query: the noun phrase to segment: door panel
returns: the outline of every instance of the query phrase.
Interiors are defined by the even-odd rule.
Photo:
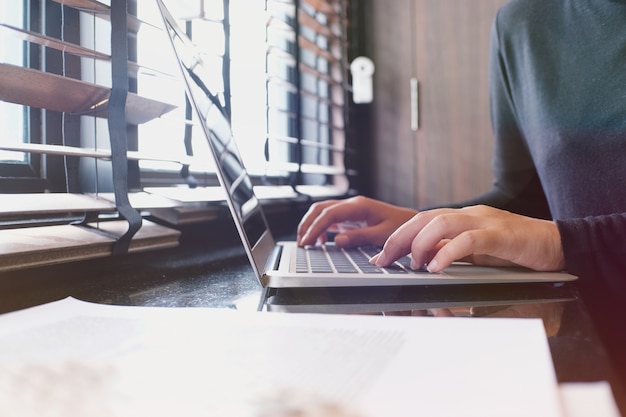
[[[372,32],[370,38],[372,42],[373,59],[375,63],[372,132],[374,138],[372,176],[374,197],[391,203],[411,207],[415,206],[415,148],[414,136],[410,126],[410,79],[413,73],[413,27],[412,22],[413,0],[395,0],[389,1],[371,0]]]
[[[496,11],[506,0],[416,0],[413,21],[415,28],[415,60],[416,76],[419,80],[420,118],[415,148],[417,206],[422,207],[445,204],[467,199],[488,190],[492,182],[491,165],[493,142],[489,113],[488,92],[488,50],[491,25]]]

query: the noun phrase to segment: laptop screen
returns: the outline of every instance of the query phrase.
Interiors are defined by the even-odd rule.
[[[249,255],[256,265],[257,272],[265,266],[269,249],[274,243],[266,220],[258,200],[254,193],[252,184],[234,140],[230,123],[219,100],[210,89],[210,83],[215,77],[204,64],[198,52],[184,32],[178,26],[171,15],[160,0],[158,4],[165,22],[165,26],[181,68],[189,100],[197,114],[215,160],[218,177],[227,195],[227,201],[239,232],[243,240]],[[258,246],[264,246],[260,253],[253,253]]]

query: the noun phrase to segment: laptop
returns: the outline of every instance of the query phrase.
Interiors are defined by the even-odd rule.
[[[456,316],[476,316],[489,315],[496,316],[519,306],[528,307],[536,314],[541,311],[549,311],[556,305],[561,305],[578,300],[574,289],[567,286],[556,286],[550,283],[541,284],[507,283],[506,284],[476,285],[448,285],[389,287],[352,287],[328,289],[324,288],[284,288],[270,292],[262,306],[257,305],[257,309],[272,312],[308,313],[394,315],[399,313],[406,315],[421,315],[430,314],[436,310],[448,310]]]
[[[218,98],[210,89],[211,81],[210,72],[190,40],[178,25],[161,0],[157,0],[169,38],[182,73],[189,100],[198,117],[214,158],[218,177],[226,195],[227,203],[253,269],[263,288],[299,288],[370,287],[424,285],[474,284],[536,282],[561,282],[575,280],[575,276],[561,272],[541,273],[519,268],[501,268],[483,267],[460,263],[454,264],[441,273],[433,274],[426,271],[413,271],[408,267],[410,260],[407,256],[388,268],[377,268],[369,263],[369,258],[378,252],[380,248],[371,247],[353,248],[347,251],[331,244],[302,248],[297,246],[295,241],[275,241],[253,187],[234,139],[229,121]],[[330,265],[327,261],[335,261],[335,265]]]

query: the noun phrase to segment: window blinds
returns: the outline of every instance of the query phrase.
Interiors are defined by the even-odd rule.
[[[7,7],[22,7],[23,16],[16,20],[0,18],[0,36],[6,45],[14,45],[21,58],[17,60],[0,59],[0,104],[16,109],[21,120],[11,120],[21,126],[16,138],[0,138],[0,193],[39,192],[28,197],[22,210],[14,203],[6,213],[0,212],[0,228],[73,223],[84,226],[96,219],[118,215],[112,196],[111,163],[113,156],[106,127],[111,86],[111,9],[127,2],[87,0],[25,0]],[[257,140],[264,171],[253,172],[259,185],[323,186],[333,195],[347,191],[350,172],[345,167],[346,150],[347,38],[346,0],[266,0],[263,13],[256,13],[250,18],[259,19],[264,31],[261,90],[264,98],[258,112],[264,120],[262,133],[239,140],[244,148]],[[160,97],[160,85],[175,83],[176,76],[165,66],[147,64],[136,59],[144,47],[138,40],[140,32],[156,33],[161,30],[159,19],[137,18],[138,10],[148,6],[144,1],[128,0],[127,17],[129,44],[128,78],[129,86],[126,102],[128,185],[131,205],[140,210],[170,209],[178,204],[166,193],[167,199],[144,199],[148,186],[156,183],[183,186],[187,183],[178,173],[185,166],[200,166],[204,185],[216,185],[214,177],[204,165],[196,163],[203,158],[201,148],[185,153],[184,134],[195,123],[184,113],[184,98],[175,102]],[[228,111],[237,112],[230,100],[246,100],[246,92],[232,92],[232,84],[237,82],[231,69],[231,35],[246,29],[229,20],[233,7],[250,8],[249,0],[197,0],[198,12],[185,18],[195,43],[205,50],[208,60],[220,67],[217,87]],[[169,142],[178,141],[183,153],[163,152],[163,143],[142,134],[142,127],[155,122],[177,126]],[[72,202],[66,210],[56,194],[60,194]],[[192,201],[195,197],[185,196],[180,205]],[[95,197],[73,199],[80,194]],[[202,191],[200,201],[208,194]],[[211,15],[205,12],[219,10]]]
[[[267,171],[289,176],[293,184],[344,185],[346,176],[345,99],[347,91],[346,37],[347,25],[345,0],[266,0],[266,132],[265,155]],[[29,67],[2,63],[0,67],[1,87],[0,100],[75,115],[106,117],[110,87],[96,82],[82,80],[86,77],[71,77],[61,74]],[[110,64],[110,54],[88,47],[32,30],[0,22],[2,36],[24,40],[30,45],[41,45],[44,51],[55,50],[64,55],[97,61],[94,67]],[[131,91],[126,102],[128,124],[138,125],[154,120],[174,108],[171,103],[155,100]],[[110,20],[109,6],[94,0],[58,0],[66,9],[75,8],[97,20]],[[223,97],[226,105],[230,103],[229,72],[228,24],[226,12],[221,23],[224,32],[217,43],[225,42],[221,61],[224,71]],[[48,154],[51,149],[33,146],[38,141],[30,140],[22,146],[23,152]],[[129,27],[132,33],[149,24],[129,15]],[[129,70],[132,80],[142,68],[135,62],[129,61]],[[55,153],[80,154],[80,150],[60,147],[55,149]],[[3,141],[4,149],[15,151],[21,149],[13,142]],[[147,152],[145,160],[158,160],[157,152]],[[226,0],[226,11],[229,5],[246,6],[240,1]],[[88,149],[82,156],[95,158],[94,149]],[[174,159],[160,158],[175,164],[180,164],[180,155]],[[202,46],[202,38],[198,36],[198,43]],[[143,68],[144,72],[157,70]],[[216,43],[211,36],[211,45]]]
[[[141,67],[134,61],[135,52],[126,50],[116,56],[119,46],[133,47],[132,38],[146,23],[135,18],[132,12],[137,5],[131,0],[114,0],[110,6],[94,0],[26,0],[10,6],[22,18],[0,20],[0,35],[11,56],[0,59],[0,98],[4,117],[14,109],[23,109],[17,118],[5,122],[18,128],[17,138],[0,139],[3,208],[0,212],[0,270],[10,269],[176,245],[179,232],[146,221],[142,227],[140,214],[129,202],[128,187],[133,186],[129,173],[134,166],[127,150],[136,151],[136,126],[174,110],[173,104],[136,94],[136,79]],[[39,180],[36,187],[24,188],[26,176],[5,175],[11,165],[25,167],[29,175]],[[113,132],[110,136],[105,122],[115,120],[120,146],[113,146]],[[89,182],[97,182],[108,176],[109,188],[98,194],[99,185],[84,186]],[[116,61],[120,65],[114,74],[121,82],[113,82],[111,67]],[[85,160],[105,162],[84,170]],[[0,19],[13,15],[5,10]],[[116,100],[122,100],[116,105],[108,105]],[[118,46],[112,45],[116,35]],[[112,88],[121,93],[112,95]]]
[[[266,27],[267,45],[266,63],[267,73],[267,139],[266,154],[269,164],[289,172],[294,184],[323,185],[347,187],[347,174],[344,162],[346,149],[345,109],[347,62],[347,33],[346,2],[338,0],[267,0],[266,5],[268,16]]]

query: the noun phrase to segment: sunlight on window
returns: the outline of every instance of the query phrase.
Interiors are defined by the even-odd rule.
[[[233,132],[237,140],[243,157],[252,173],[262,173],[264,160],[263,153],[267,128],[265,109],[266,96],[265,79],[265,22],[264,1],[231,0],[230,11],[230,66]],[[187,154],[184,146],[185,118],[185,103],[184,86],[178,74],[179,70],[165,34],[156,32],[147,34],[138,33],[138,61],[142,67],[138,77],[138,94],[177,105],[177,109],[161,118],[139,126],[139,151],[145,154],[164,157],[173,160],[183,160]],[[192,20],[192,41],[198,48],[205,63],[215,75],[214,93],[223,98],[224,84],[222,68],[225,51],[225,38],[223,24],[224,13],[221,1],[167,2],[174,14]],[[198,124],[194,123],[192,142],[195,164],[191,166],[191,171],[214,171],[209,154],[210,150]],[[155,161],[140,161],[141,168],[178,171],[182,168],[180,164]],[[140,18],[155,22],[160,20],[155,7],[146,7],[142,2],[138,12]],[[179,25],[184,28],[186,21],[180,20]]]
[[[22,106],[4,102],[0,102],[0,126],[3,126],[2,139],[2,143],[13,144],[19,144],[24,142],[24,130],[25,124],[18,121],[26,119],[24,106]],[[6,161],[26,162],[26,156],[24,153],[0,150],[0,161]]]
[[[137,76],[137,82],[138,94],[147,97],[175,105],[176,109],[162,118],[158,118],[138,126],[139,132],[139,152],[150,157],[174,160],[182,160],[185,156],[184,140],[185,120],[185,103],[184,86],[177,75],[178,69],[173,53],[170,49],[169,42],[164,32],[149,33],[140,33],[137,38],[137,45],[138,61],[141,66]],[[176,171],[181,169],[181,164],[144,160],[139,162],[142,168],[147,168]]]
[[[241,151],[243,159],[251,173],[263,175],[265,166],[264,149],[267,129],[266,120],[266,50],[265,35],[266,15],[263,1],[233,0],[231,4],[231,65],[232,115],[233,130]]]
[[[27,129],[25,129],[26,114],[23,106],[0,101],[0,126],[2,126],[2,143],[11,144],[16,144],[23,143],[26,136]],[[21,66],[24,64],[23,47],[23,41],[12,40],[10,41],[4,41],[3,45],[0,49],[0,62]],[[23,27],[23,11],[21,7],[17,7],[11,2],[2,2],[0,5],[0,11],[1,21],[15,27]],[[0,161],[11,162],[23,162],[27,159],[24,153],[4,151],[0,150]],[[20,124],[20,120],[25,121]]]

